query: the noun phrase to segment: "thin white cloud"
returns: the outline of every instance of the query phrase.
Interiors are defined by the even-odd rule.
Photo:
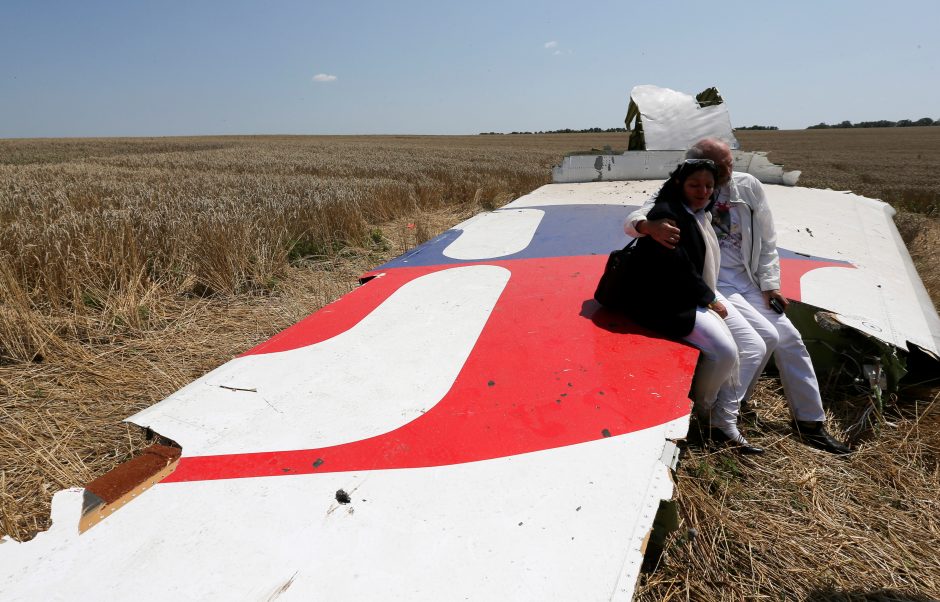
[[[324,73],[319,73],[312,77],[313,81],[318,82],[332,82],[337,80],[337,76]]]
[[[558,46],[558,42],[553,40],[554,41],[549,41],[544,44],[544,48],[548,49],[555,48]]]
[[[563,54],[561,50],[555,50],[552,54],[556,56]]]

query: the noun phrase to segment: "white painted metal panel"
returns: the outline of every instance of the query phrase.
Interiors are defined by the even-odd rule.
[[[685,151],[627,151],[621,154],[610,154],[602,155],[582,154],[565,156],[561,165],[553,168],[553,183],[656,179],[663,179],[673,170],[684,157]]]
[[[630,600],[642,555],[641,548],[661,497],[671,496],[672,482],[661,457],[664,439],[684,436],[688,426],[686,417],[653,428],[578,445],[474,463],[426,468],[192,482],[157,486],[80,537],[75,529],[81,509],[82,490],[61,491],[54,499],[53,528],[29,543],[4,542],[0,547],[0,591],[4,600],[268,600],[280,595],[282,599],[432,600]],[[341,506],[334,497],[338,489],[348,491],[353,501]]]
[[[560,183],[661,179],[665,179],[685,157],[685,151],[627,151],[621,154],[607,155],[573,155],[565,157],[560,165],[553,168],[553,182]],[[766,153],[756,152],[734,151],[735,171],[750,173],[765,183],[782,184],[791,186],[796,184],[800,175],[799,171],[784,172],[783,168],[770,162],[766,157]]]
[[[462,368],[509,277],[509,272],[500,266],[461,266],[422,276],[404,285],[351,329],[321,343],[280,352],[241,356],[210,372],[163,401],[127,419],[171,438],[182,446],[187,456],[315,448],[355,441],[388,432],[421,416],[442,399]],[[388,364],[388,358],[396,358],[393,370],[376,370],[376,366]]]
[[[855,268],[828,267],[814,270],[801,276],[802,301],[840,314],[840,321],[878,339],[905,350],[910,342],[936,355],[940,350],[940,321],[892,220],[895,211],[885,203],[850,193],[828,190],[766,186],[766,192],[777,226],[778,246],[809,255],[847,261]]]
[[[528,194],[515,200],[505,207],[516,208],[571,205],[619,205],[628,208],[624,213],[624,217],[651,197],[663,184],[663,180],[638,180],[632,181],[573,183],[552,184],[543,186]]]
[[[531,242],[545,212],[529,209],[515,211],[509,210],[480,213],[456,227],[464,232],[459,238],[444,249],[444,255],[453,259],[470,260],[502,257],[523,251]]]

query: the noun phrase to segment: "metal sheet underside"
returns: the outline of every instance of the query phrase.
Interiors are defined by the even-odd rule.
[[[609,251],[627,242],[620,223],[633,208],[618,194],[597,202],[548,186],[500,210],[475,217],[367,275],[367,284],[128,420],[180,443],[183,453],[175,472],[82,534],[77,531],[83,496],[81,489],[58,492],[53,501],[53,529],[24,544],[5,540],[0,545],[0,600],[114,599],[131,590],[140,599],[378,599],[391,600],[494,599],[631,599],[644,544],[661,499],[670,497],[673,488],[664,454],[688,429],[688,392],[698,352],[658,337],[600,309],[591,297]],[[349,504],[338,501],[339,489],[349,494]]]
[[[724,140],[733,149],[739,146],[734,136],[729,113],[725,103],[701,107],[695,97],[666,88],[650,85],[642,85],[633,87],[630,97],[640,110],[646,150],[650,151],[665,150],[686,150],[696,142],[707,137],[714,137]]]

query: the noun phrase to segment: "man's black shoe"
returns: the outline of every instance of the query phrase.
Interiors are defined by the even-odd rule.
[[[853,451],[847,446],[837,440],[826,430],[823,422],[815,421],[794,421],[794,428],[798,436],[803,442],[833,454],[849,454]]]
[[[753,455],[762,454],[766,451],[763,448],[749,444],[742,436],[740,441],[734,440],[718,428],[713,427],[709,427],[707,433],[707,437],[712,441],[718,444],[726,446],[743,455]]]

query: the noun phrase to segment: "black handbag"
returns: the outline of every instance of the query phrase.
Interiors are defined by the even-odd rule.
[[[627,298],[627,292],[630,286],[630,278],[633,266],[637,260],[635,245],[638,239],[634,238],[622,249],[613,251],[609,256],[603,273],[599,281],[593,298],[603,306],[610,309],[623,309]]]

